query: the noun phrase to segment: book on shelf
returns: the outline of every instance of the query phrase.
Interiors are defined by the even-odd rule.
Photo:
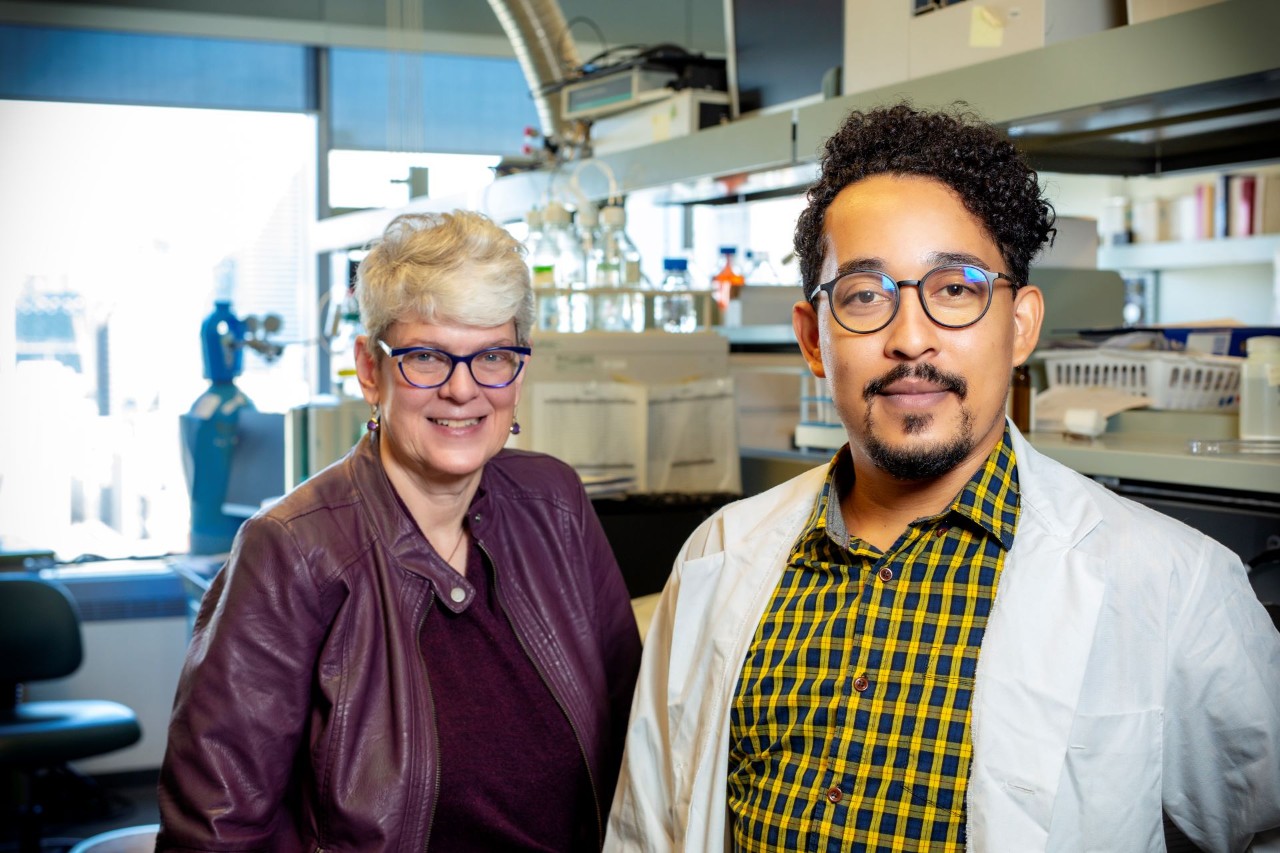
[[[1214,226],[1216,210],[1216,194],[1217,186],[1216,182],[1203,182],[1197,185],[1195,195],[1197,202],[1195,231],[1197,239],[1211,239],[1214,235]]]
[[[1254,184],[1252,233],[1260,235],[1280,233],[1280,173],[1258,173]]]
[[[1171,238],[1176,241],[1187,242],[1202,239],[1200,223],[1200,202],[1196,193],[1189,192],[1177,197],[1174,201],[1174,214],[1171,226]]]
[[[1167,198],[1154,197],[1135,199],[1130,203],[1132,241],[1136,243],[1187,242],[1225,238],[1247,238],[1257,235],[1280,234],[1280,172],[1259,172],[1224,173],[1188,186],[1183,194]]]
[[[1226,236],[1237,237],[1249,237],[1254,233],[1254,200],[1258,176],[1253,174],[1238,174],[1229,176],[1228,186],[1227,227]]]
[[[1211,198],[1211,204],[1210,223],[1206,229],[1208,238],[1223,238],[1228,236],[1230,232],[1230,215],[1232,211],[1231,200],[1231,188],[1238,176],[1226,173],[1218,175],[1214,183]]]
[[[1195,226],[1200,239],[1253,236],[1257,234],[1280,233],[1280,173],[1254,172],[1218,174],[1213,180],[1200,183],[1195,190],[1197,222]]]

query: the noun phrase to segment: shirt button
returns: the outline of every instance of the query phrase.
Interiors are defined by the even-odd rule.
[[[870,684],[869,680],[864,675],[860,675],[854,678],[853,685],[854,689],[859,692],[864,692],[869,688]]]
[[[838,804],[842,799],[843,794],[839,787],[833,786],[826,791],[825,797],[833,804]]]
[[[474,523],[480,523],[482,520],[482,513],[475,513],[472,518]]]
[[[935,536],[944,536],[949,532],[949,527],[944,525],[939,527],[935,529]]]
[[[886,583],[892,580],[894,576],[892,569],[888,567],[882,567],[877,573],[880,580]]]
[[[467,593],[462,587],[453,587],[450,592],[450,597],[453,602],[457,603],[461,603],[466,599]]]

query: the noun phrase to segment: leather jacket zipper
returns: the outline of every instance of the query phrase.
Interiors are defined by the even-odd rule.
[[[415,640],[419,647],[419,653],[424,669],[424,679],[427,690],[427,698],[433,727],[435,716],[434,700],[426,658],[422,651],[421,642],[422,633],[426,619],[434,605],[435,597],[434,587],[429,585],[428,589],[429,599],[419,622]],[[437,736],[432,738],[435,751],[435,777],[431,795],[431,801],[428,824],[423,844],[423,853],[428,850],[440,788],[441,772],[440,747]]]
[[[604,830],[599,797],[590,762],[580,733],[557,692],[552,686],[538,662],[533,656],[502,601],[497,565],[482,542],[477,539],[476,544],[484,554],[493,568],[494,594],[504,615],[524,653],[531,663],[568,722],[573,732],[587,771],[596,818],[598,845],[603,845]]]

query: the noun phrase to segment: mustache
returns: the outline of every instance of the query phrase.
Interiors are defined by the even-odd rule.
[[[961,376],[941,371],[928,362],[915,365],[899,364],[879,378],[869,381],[863,391],[863,399],[868,402],[875,396],[882,394],[887,387],[896,382],[906,379],[920,379],[939,386],[954,393],[961,399],[967,398],[967,381]]]

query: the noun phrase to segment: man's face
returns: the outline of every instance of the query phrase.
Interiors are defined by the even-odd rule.
[[[901,480],[922,480],[938,477],[967,461],[977,464],[989,453],[1003,430],[1005,405],[1012,368],[1026,360],[1037,341],[1042,310],[1041,294],[1033,287],[1022,288],[1016,298],[1003,278],[995,285],[989,310],[977,324],[956,330],[936,325],[924,312],[915,287],[901,287],[898,314],[888,326],[871,334],[854,334],[832,319],[826,296],[819,296],[816,309],[805,303],[797,304],[793,317],[797,338],[814,375],[827,378],[831,394],[855,454]],[[825,214],[822,281],[829,281],[852,266],[883,272],[895,281],[919,279],[937,266],[962,262],[994,272],[1008,272],[1000,252],[979,221],[948,186],[934,179],[916,176],[875,175],[850,185],[838,194]]]

